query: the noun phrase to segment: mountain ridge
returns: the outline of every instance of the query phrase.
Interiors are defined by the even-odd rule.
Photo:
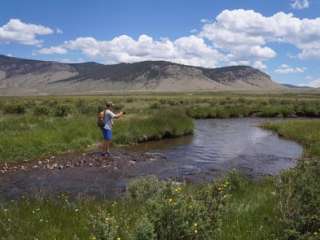
[[[17,94],[25,92],[34,92],[35,94],[67,92],[73,93],[82,92],[121,91],[186,91],[209,90],[277,90],[285,87],[272,81],[271,77],[267,74],[259,70],[249,66],[233,66],[214,68],[206,68],[186,65],[164,61],[147,61],[132,63],[121,63],[109,65],[94,62],[76,63],[64,63],[53,61],[44,61],[11,57],[0,55],[0,93],[17,91]]]

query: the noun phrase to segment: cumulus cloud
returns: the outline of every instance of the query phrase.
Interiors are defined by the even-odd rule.
[[[314,58],[320,58],[320,18],[304,19],[299,18],[290,13],[279,12],[271,16],[265,16],[258,12],[251,10],[238,9],[236,10],[224,10],[213,20],[201,19],[203,26],[197,34],[193,31],[193,34],[175,39],[155,39],[150,36],[144,34],[135,39],[126,35],[117,36],[112,39],[104,40],[98,40],[92,37],[79,37],[75,39],[67,41],[60,45],[39,49],[38,54],[65,54],[71,51],[78,51],[90,58],[106,63],[133,62],[148,60],[163,60],[186,64],[206,67],[210,67],[239,64],[246,65],[250,65],[263,70],[266,69],[266,61],[277,57],[277,52],[268,44],[273,43],[291,44],[300,50],[298,56],[301,59]],[[278,68],[281,73],[300,72],[305,69],[287,67],[289,68]]]
[[[253,63],[253,67],[254,67],[261,70],[266,70],[267,68],[267,67],[264,63],[260,61],[257,61]]]
[[[302,59],[319,59],[320,57],[320,46],[319,46],[312,48],[313,47],[303,49],[298,55],[299,58]]]
[[[307,86],[316,88],[320,88],[320,79],[315,79],[311,81],[307,84],[305,85]]]
[[[280,12],[268,17],[252,10],[236,9],[238,10],[225,10],[220,13],[213,22],[204,24],[200,36],[209,40],[218,48],[229,51],[234,59],[243,59],[249,56],[258,60],[263,60],[270,59],[276,56],[276,52],[266,45],[269,43],[274,42],[291,44],[301,50],[299,58],[320,57],[320,18],[308,19],[301,19],[294,16],[293,14]]]
[[[38,52],[38,53],[43,54],[66,54],[67,52],[68,51],[64,48],[60,46],[52,46],[54,47],[44,48],[40,49]]]
[[[10,19],[9,22],[4,25],[0,27],[0,42],[4,42],[9,43],[13,42],[26,45],[40,45],[42,41],[38,39],[37,40],[37,36],[44,35],[53,34],[55,31],[48,27],[42,25],[38,25],[29,23],[25,23],[18,19]]]
[[[224,56],[217,50],[207,45],[203,39],[194,35],[179,38],[173,41],[169,39],[154,40],[153,38],[147,35],[142,35],[136,40],[126,35],[121,35],[109,41],[100,41],[90,37],[80,37],[74,40],[68,41],[61,45],[47,48],[42,48],[37,52],[41,54],[64,54],[69,50],[78,51],[92,58],[100,58],[104,59],[105,63],[132,62],[151,60],[165,60],[190,65],[212,67],[216,66],[219,61],[223,60]]]
[[[302,9],[309,8],[309,0],[291,0],[291,7],[294,9]]]
[[[306,68],[304,67],[292,67],[286,64],[283,64],[279,66],[275,71],[276,73],[283,74],[302,73],[305,72]]]

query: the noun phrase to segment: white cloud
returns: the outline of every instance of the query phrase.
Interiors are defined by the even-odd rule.
[[[316,79],[311,81],[307,84],[305,85],[307,86],[317,88],[319,88],[320,86],[320,79]]]
[[[298,54],[298,57],[301,59],[319,59],[320,57],[320,46],[316,48],[309,48],[303,49],[301,53]]]
[[[214,46],[225,51],[229,51],[234,59],[241,59],[250,57],[260,61],[273,58],[277,55],[274,50],[267,46],[268,43],[276,42],[281,43],[289,43],[301,50],[299,58],[320,57],[320,18],[308,19],[295,18],[293,14],[280,12],[268,17],[252,10],[236,9],[238,10],[225,10],[220,13],[213,22],[204,24],[200,36],[205,38],[212,42]]]
[[[319,78],[312,76],[309,75],[305,77],[305,81],[306,79],[307,83],[300,83],[299,86],[306,86],[316,88],[320,88],[320,78]]]
[[[286,64],[283,64],[279,66],[275,71],[276,73],[283,74],[302,73],[305,72],[306,68],[304,67],[292,67]]]
[[[205,23],[209,22],[209,20],[204,18],[203,17],[200,21],[201,23]]]
[[[64,32],[59,28],[57,28],[56,31],[57,34],[62,34]]]
[[[256,61],[253,65],[253,67],[257,68],[261,70],[266,70],[267,68],[267,67],[264,63],[260,61]]]
[[[179,38],[173,41],[168,39],[156,40],[147,35],[142,35],[136,40],[126,35],[122,35],[109,41],[100,41],[90,37],[81,37],[74,40],[66,41],[63,45],[46,48],[42,48],[37,52],[41,54],[64,54],[69,50],[78,51],[92,58],[102,58],[105,63],[132,62],[151,60],[165,60],[185,64],[198,66],[213,67],[217,65],[219,61],[223,60],[224,56],[216,50],[206,44],[203,39],[194,35]]]
[[[67,58],[63,58],[61,59],[57,59],[57,61],[65,63],[81,63],[85,61],[81,58],[75,59],[77,60]]]
[[[136,39],[126,35],[118,36],[108,40],[98,40],[92,37],[79,37],[75,39],[67,41],[60,45],[44,48],[38,51],[39,54],[65,54],[71,51],[77,51],[94,60],[107,63],[130,62],[134,62],[148,60],[161,60],[206,67],[241,64],[250,65],[263,70],[266,69],[266,61],[277,57],[277,52],[268,45],[274,43],[290,44],[296,47],[300,51],[297,57],[301,59],[311,58],[320,58],[320,18],[306,19],[297,18],[293,14],[287,13],[279,12],[271,16],[266,16],[252,10],[236,9],[238,10],[224,10],[212,21],[202,19],[203,25],[198,34],[194,34],[176,39],[154,39],[150,36],[144,34]],[[279,68],[279,73],[299,73],[306,69],[298,67],[294,68]]]
[[[309,8],[309,0],[291,0],[291,7],[294,9],[302,9]]]
[[[37,40],[37,36],[44,35],[52,34],[55,32],[51,28],[40,25],[31,24],[29,23],[25,23],[18,19],[10,19],[9,22],[4,25],[0,27],[0,43],[2,42],[9,43],[13,42],[21,44],[30,45],[40,45],[42,41],[38,39]]]
[[[65,48],[58,46],[55,47],[55,46],[47,48],[43,48],[39,50],[38,49],[38,53],[43,54],[66,54],[67,52],[67,50]]]

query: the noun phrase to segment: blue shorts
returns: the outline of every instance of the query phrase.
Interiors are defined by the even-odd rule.
[[[102,129],[104,140],[111,140],[112,138],[112,130],[108,129],[103,129],[105,128]]]

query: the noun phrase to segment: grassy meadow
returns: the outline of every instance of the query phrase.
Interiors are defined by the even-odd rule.
[[[102,109],[106,101],[114,102],[116,111],[127,111],[127,115],[116,122],[114,130],[114,145],[130,144],[170,137],[175,137],[192,133],[193,127],[192,119],[203,118],[257,117],[320,117],[319,103],[320,99],[317,95],[298,95],[290,94],[282,96],[273,95],[205,94],[189,94],[179,94],[163,95],[159,94],[149,95],[130,95],[103,97],[92,96],[84,97],[79,96],[67,97],[28,97],[20,98],[6,97],[0,98],[0,163],[25,161],[37,159],[49,155],[58,154],[67,151],[81,151],[94,147],[101,139],[101,132],[96,126],[96,113]]]
[[[318,160],[320,156],[320,120],[314,119],[303,120],[299,117],[310,117],[315,118],[320,116],[320,96],[291,94],[283,95],[260,95],[195,93],[181,94],[130,95],[103,97],[93,96],[0,98],[0,162],[17,162],[25,160],[35,160],[43,156],[62,153],[68,150],[83,151],[94,146],[101,138],[99,130],[96,126],[96,115],[107,100],[115,103],[115,110],[122,110],[127,112],[124,118],[115,123],[114,145],[133,144],[146,141],[192,134],[194,118],[265,117],[285,117],[298,118],[264,125],[285,138],[296,140],[304,146],[305,154],[296,168],[284,172],[279,176],[253,181],[233,172],[226,177],[215,182],[195,186],[190,184],[160,181],[153,177],[138,179],[129,184],[127,193],[116,201],[87,199],[71,200],[63,194],[57,199],[23,199],[12,201],[0,202],[0,240],[19,239],[42,239],[141,240],[210,239],[233,240],[262,239],[313,240],[320,239],[320,164]]]

